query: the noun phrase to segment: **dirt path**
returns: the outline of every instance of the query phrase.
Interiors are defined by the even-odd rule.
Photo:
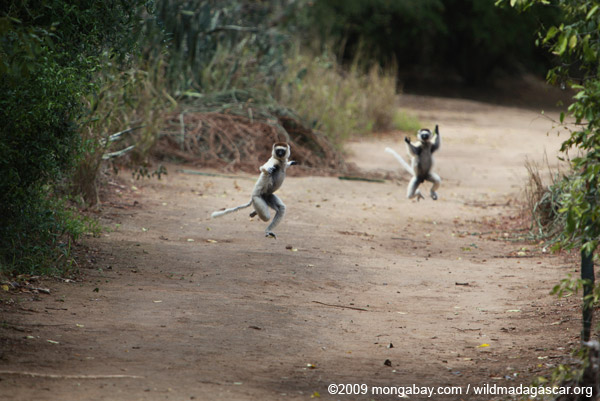
[[[140,184],[123,175],[128,186],[112,186],[115,201],[105,207],[102,222],[113,230],[100,238],[86,240],[91,268],[84,268],[85,281],[73,283],[45,282],[52,295],[2,293],[0,400],[311,400],[377,400],[398,399],[398,395],[328,395],[328,384],[367,384],[370,393],[373,386],[462,386],[463,395],[430,399],[477,399],[464,393],[468,385],[516,386],[547,370],[578,340],[578,302],[560,301],[547,293],[572,268],[556,256],[542,255],[539,247],[508,241],[504,217],[514,215],[513,201],[525,179],[524,158],[538,159],[555,154],[561,138],[545,136],[552,124],[534,112],[463,101],[404,96],[402,107],[412,109],[425,124],[439,123],[444,140],[436,165],[443,182],[439,201],[412,203],[404,198],[405,182],[367,183],[319,177],[288,178],[279,194],[289,208],[276,240],[263,238],[264,223],[249,219],[245,211],[213,221],[206,219],[213,210],[246,202],[255,177],[245,176],[235,179],[176,173],[171,165],[167,179]],[[349,144],[353,162],[366,169],[399,170],[398,164],[382,150],[388,145],[404,153],[403,134]]]

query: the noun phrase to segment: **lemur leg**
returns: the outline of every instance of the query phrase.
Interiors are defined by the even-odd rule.
[[[432,188],[431,186],[430,193],[431,197],[433,200],[437,200],[438,196],[436,191],[439,187],[441,183],[441,181],[440,177],[436,174],[432,172],[431,171],[428,175],[427,180],[433,183]]]
[[[252,197],[253,206],[255,210],[250,214],[251,218],[258,214],[259,218],[264,221],[269,221],[270,217],[270,211],[267,203],[265,199],[261,196],[256,195]]]
[[[407,190],[407,198],[410,199],[414,198],[416,196],[418,202],[420,199],[424,199],[424,197],[418,189],[418,187],[420,183],[417,177],[413,176],[408,185]]]
[[[265,197],[266,203],[276,211],[276,213],[272,221],[269,225],[265,230],[266,236],[271,236],[276,238],[275,234],[272,230],[278,225],[285,214],[286,209],[285,205],[276,195],[272,194],[269,196]]]

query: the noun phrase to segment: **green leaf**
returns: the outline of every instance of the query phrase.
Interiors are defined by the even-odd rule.
[[[563,55],[566,50],[567,46],[567,37],[566,33],[563,33],[559,38],[557,43],[554,47],[554,49],[553,53],[560,56]]]
[[[575,229],[575,225],[576,225],[574,217],[572,212],[568,212],[567,214],[566,223],[566,232],[568,233],[572,233]]]
[[[573,34],[569,39],[569,41],[568,43],[569,49],[572,49],[576,47],[578,39],[577,40],[577,35]]]
[[[585,43],[584,45],[583,52],[585,59],[586,62],[590,63],[595,61],[596,59],[596,54],[589,45],[589,43]]]
[[[599,7],[599,5],[594,5],[587,14],[586,16],[586,20],[588,20],[595,14]]]
[[[594,241],[590,241],[585,243],[584,244],[582,247],[582,251],[586,252],[584,253],[592,254],[594,251],[596,247],[596,245]]]
[[[544,44],[553,38],[554,38],[559,31],[557,27],[553,26],[549,28],[543,41]]]

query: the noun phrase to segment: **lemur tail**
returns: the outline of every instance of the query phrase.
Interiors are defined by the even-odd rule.
[[[388,153],[392,154],[398,161],[407,172],[413,176],[414,176],[414,172],[410,165],[395,151],[392,149],[386,146],[385,151]]]
[[[211,218],[214,218],[222,216],[231,213],[235,212],[241,209],[249,207],[252,203],[251,199],[248,203],[232,208],[227,209],[220,211],[213,212],[211,215]]]

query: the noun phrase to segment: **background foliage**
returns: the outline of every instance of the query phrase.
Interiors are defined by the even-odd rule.
[[[144,28],[144,36],[143,47],[146,58],[152,59],[165,49],[157,45],[164,44],[169,52],[165,72],[170,90],[177,96],[191,89],[204,93],[227,90],[234,87],[243,88],[271,85],[283,70],[286,51],[290,44],[290,37],[280,26],[280,22],[295,9],[296,2],[273,1],[199,0],[159,0],[156,6],[156,18],[147,18]]]
[[[382,69],[374,62],[357,58],[351,67],[342,69],[333,53],[326,51],[315,52],[305,50],[297,36],[298,26],[294,16],[306,6],[305,1],[245,1],[167,0],[158,2],[156,19],[148,19],[142,44],[146,57],[153,58],[157,53],[157,38],[165,37],[168,53],[165,64],[166,86],[171,94],[189,106],[181,106],[190,111],[188,99],[192,99],[198,110],[203,110],[220,94],[226,95],[234,91],[257,91],[270,96],[255,96],[253,106],[265,108],[289,108],[299,115],[307,126],[317,129],[338,146],[352,135],[393,128],[394,124],[394,101],[396,94],[396,68]],[[263,105],[257,104],[261,100],[268,100]]]
[[[363,57],[376,60],[384,65],[393,60],[398,64],[402,75],[441,80],[456,80],[471,85],[482,85],[499,72],[510,73],[529,71],[543,74],[550,60],[545,53],[534,45],[534,34],[541,24],[557,23],[560,14],[557,9],[536,7],[527,15],[520,15],[511,8],[496,8],[493,0],[399,0],[395,1],[379,0],[368,1],[354,0],[318,0],[307,4],[297,16],[298,30],[303,33],[306,41],[321,47],[325,45],[338,49],[340,58],[347,61],[359,54]]]

